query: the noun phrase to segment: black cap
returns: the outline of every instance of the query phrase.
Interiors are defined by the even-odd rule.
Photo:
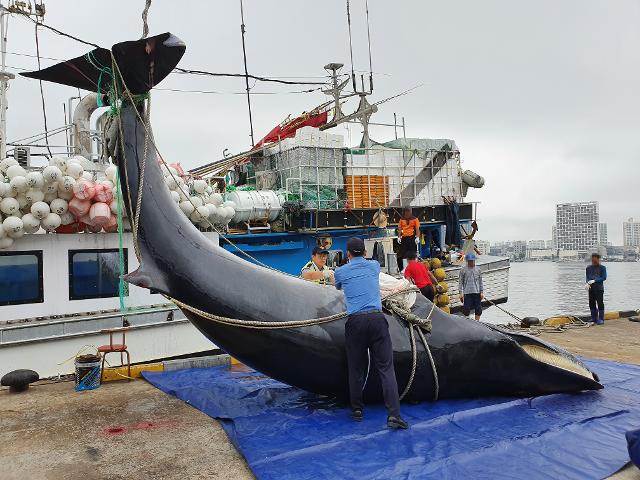
[[[315,246],[312,252],[312,255],[323,254],[328,254],[329,252],[329,251],[319,246]]]
[[[363,240],[359,238],[353,237],[347,241],[347,250],[355,254],[361,254],[363,253],[365,249],[365,245]]]

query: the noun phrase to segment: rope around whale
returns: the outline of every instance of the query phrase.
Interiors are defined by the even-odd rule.
[[[393,297],[412,291],[419,291],[414,286],[384,296],[382,300],[387,308],[406,321],[409,329],[412,352],[412,365],[410,377],[400,397],[401,401],[408,393],[413,383],[417,367],[417,348],[414,327],[417,327],[419,335],[429,359],[434,379],[434,402],[439,398],[439,383],[437,369],[423,330],[431,331],[431,316],[435,308],[434,302],[426,319],[422,319],[392,300]],[[237,319],[212,314],[165,295],[170,300],[178,306],[209,320],[232,326],[257,329],[271,329],[298,328],[331,322],[347,317],[347,311],[328,316],[313,319],[279,322],[271,322]],[[142,201],[142,194],[149,139],[165,167],[166,163],[159,151],[157,145],[149,132],[150,113],[150,96],[148,96],[144,120],[136,107],[134,109],[145,130],[145,138],[143,158],[141,163],[135,213],[132,212],[134,251],[141,261],[138,240],[139,221]],[[125,82],[116,60],[112,52],[112,61],[114,69],[118,74],[122,83],[124,93],[129,97],[129,101],[135,106],[135,101]],[[274,271],[286,274],[259,261],[239,248],[232,242],[222,235],[226,241],[260,265]],[[123,159],[126,163],[121,117],[118,109],[118,125]],[[131,207],[130,185],[125,165],[125,180],[127,184],[127,193]],[[216,227],[207,218],[207,222],[220,234]],[[195,207],[189,196],[185,194],[190,203]],[[166,168],[175,180],[173,172]]]

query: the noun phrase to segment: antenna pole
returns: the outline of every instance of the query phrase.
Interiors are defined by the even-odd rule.
[[[351,66],[351,70],[352,84],[354,92],[357,92],[356,79],[354,71],[353,54],[352,44],[351,21],[350,8],[350,4],[349,0],[346,0],[347,16],[348,26],[349,44],[350,54]]]
[[[367,27],[368,46],[369,62],[370,71],[369,78],[370,93],[374,92],[373,91],[373,79],[372,64],[371,45],[371,41],[369,21],[369,17],[368,0],[365,0],[366,17]]]
[[[247,63],[245,40],[245,29],[243,7],[243,0],[240,0],[241,23],[242,45],[244,65],[246,91],[247,99],[251,142],[252,148],[255,144],[252,120],[252,115],[250,95],[249,81]]]

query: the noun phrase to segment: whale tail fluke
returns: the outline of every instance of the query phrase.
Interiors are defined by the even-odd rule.
[[[99,47],[83,55],[40,70],[20,73],[25,77],[52,82],[104,94],[108,93],[114,77],[119,79],[117,72],[113,72],[115,63],[129,91],[136,95],[145,93],[163,80],[176,66],[184,54],[187,46],[177,37],[168,32],[139,40],[118,43],[112,46],[111,50]]]

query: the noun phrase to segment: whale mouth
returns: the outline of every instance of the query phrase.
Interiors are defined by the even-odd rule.
[[[597,376],[582,364],[562,353],[553,350],[543,345],[528,343],[520,344],[520,347],[531,357],[540,362],[563,370],[577,374],[589,379],[597,382],[599,380]]]

